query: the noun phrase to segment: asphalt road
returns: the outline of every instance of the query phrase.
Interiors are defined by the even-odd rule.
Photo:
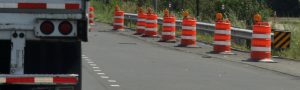
[[[298,78],[258,68],[243,64],[231,62],[224,60],[219,60],[215,58],[209,58],[197,55],[178,51],[162,47],[129,37],[116,34],[118,32],[96,32],[98,31],[109,30],[110,26],[103,25],[96,28],[96,31],[90,33],[89,37],[90,41],[87,43],[83,43],[83,90],[300,90],[300,79]]]

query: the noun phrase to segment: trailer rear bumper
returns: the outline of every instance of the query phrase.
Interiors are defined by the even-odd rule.
[[[0,74],[0,85],[4,85],[2,84],[9,85],[15,85],[13,84],[22,85],[76,85],[78,82],[79,81],[78,76],[77,74],[59,75],[56,74],[56,75],[45,74],[41,75],[37,74],[23,75],[16,75]]]

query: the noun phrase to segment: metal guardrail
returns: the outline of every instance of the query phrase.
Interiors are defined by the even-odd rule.
[[[240,39],[244,39],[248,41],[250,41],[252,37],[252,30],[247,29],[243,29],[232,27],[232,37],[238,38]],[[197,29],[198,31],[208,33],[213,34],[215,29],[215,24],[208,23],[202,22],[197,22]],[[136,22],[137,20],[138,15],[136,14],[129,13],[125,13],[125,19],[132,20],[130,21]],[[177,28],[181,29],[181,25],[182,21],[180,20],[176,20],[176,24]],[[162,25],[161,24],[163,23],[163,19],[161,18],[158,19],[158,24]]]

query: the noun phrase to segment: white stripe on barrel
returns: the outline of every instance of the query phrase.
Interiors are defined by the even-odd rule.
[[[194,26],[182,26],[182,29],[189,30],[194,30],[192,31],[196,30],[196,27]]]
[[[196,40],[196,36],[181,36],[181,39],[185,39]]]
[[[137,26],[136,29],[145,29],[145,27],[143,26]]]
[[[146,31],[157,31],[159,29],[155,28],[146,28]]]
[[[271,35],[269,34],[253,34],[252,36],[253,38],[264,39],[270,39],[271,37]]]
[[[173,27],[177,25],[174,23],[163,23],[163,26],[173,26]]]
[[[162,35],[175,35],[175,32],[162,32]]]
[[[252,46],[251,49],[251,51],[255,51],[264,52],[270,52],[271,51],[271,47],[258,47]]]
[[[214,41],[214,45],[223,45],[230,46],[231,44],[231,42],[229,41]]]
[[[146,20],[146,23],[152,23],[157,24],[157,20]]]

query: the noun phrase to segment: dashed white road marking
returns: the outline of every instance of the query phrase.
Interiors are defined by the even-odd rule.
[[[112,87],[120,87],[120,85],[116,85],[118,84],[114,85],[109,85]]]
[[[92,66],[98,66],[95,64],[89,64]]]
[[[93,62],[86,62],[89,63],[95,63]]]
[[[86,56],[82,57],[82,58],[87,59],[89,57],[84,57]]]
[[[106,76],[99,76],[104,79],[108,79],[110,77]]]
[[[89,62],[90,67],[91,65],[94,70],[93,71],[97,73],[99,75],[105,75],[105,73],[99,73],[103,70],[98,69],[100,68],[96,66],[98,65],[93,63],[95,62],[91,62],[93,61],[86,56],[87,55],[82,55],[82,58],[86,60],[87,62],[88,64]],[[120,87],[120,85],[116,84],[112,84],[109,86],[114,87]],[[106,80],[111,83],[115,83],[118,81],[114,80]],[[104,79],[108,79],[110,77],[108,76],[99,76]]]
[[[98,69],[99,69],[99,67],[93,67],[91,68]]]
[[[118,82],[115,80],[108,80],[108,82]]]
[[[103,70],[92,70],[96,72],[101,72]]]
[[[96,73],[99,75],[105,75],[105,73]]]

